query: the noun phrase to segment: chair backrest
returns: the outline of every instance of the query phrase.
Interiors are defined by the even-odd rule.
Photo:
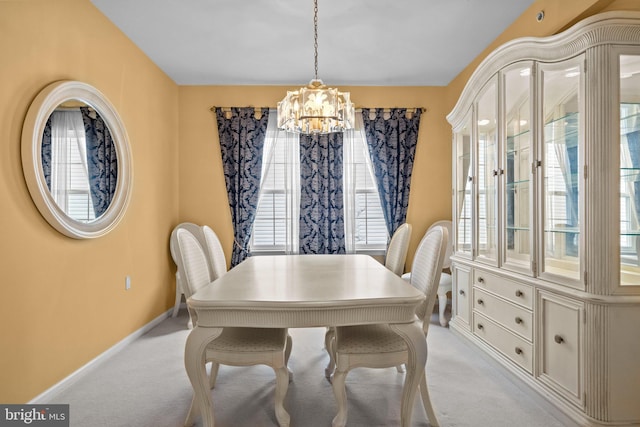
[[[170,252],[173,260],[178,266],[178,250],[177,231],[180,229],[184,229],[192,233],[204,247],[205,243],[206,245],[205,239],[200,226],[194,223],[188,222],[184,222],[177,225],[173,230],[171,234],[170,241]]]
[[[184,274],[182,282],[186,285],[184,290],[187,298],[212,281],[209,268],[209,263],[205,251],[194,234],[185,229],[177,229],[177,260],[179,270]]]
[[[227,272],[227,265],[225,255],[220,240],[214,231],[209,226],[205,225],[201,227],[204,236],[210,262],[212,276],[212,280],[216,280]]]
[[[397,228],[390,241],[387,251],[385,261],[385,266],[399,276],[403,275],[411,235],[412,227],[409,223],[404,223]]]
[[[449,238],[447,228],[442,226],[434,226],[428,230],[418,246],[413,261],[410,283],[417,289],[425,293],[426,298],[424,303],[419,307],[416,313],[423,322],[423,330],[426,335],[430,321],[430,317],[435,301],[444,259],[446,255],[446,249]]]
[[[452,222],[453,221],[447,220],[439,220],[432,224],[429,229],[436,226],[442,226],[446,228],[448,232],[448,236],[449,236],[446,248],[446,253],[445,258],[443,262],[442,269],[451,268],[451,257],[453,253]]]

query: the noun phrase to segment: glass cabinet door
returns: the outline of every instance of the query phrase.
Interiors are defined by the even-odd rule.
[[[640,285],[640,262],[638,254],[640,247],[640,55],[620,55],[619,61],[620,77],[620,240],[620,285]]]
[[[497,99],[497,86],[495,77],[484,87],[478,99],[476,123],[477,129],[477,175],[478,181],[477,192],[477,259],[497,266],[497,195],[499,170],[498,166]]]
[[[505,227],[504,236],[504,252],[506,266],[512,266],[530,272],[531,268],[532,241],[531,237],[532,213],[532,194],[533,188],[531,180],[532,145],[531,126],[532,120],[531,95],[532,65],[529,61],[511,67],[504,72],[504,106],[506,127],[505,132],[505,156],[504,160],[505,180],[504,220]]]
[[[580,259],[581,243],[580,237],[581,221],[580,205],[581,195],[581,144],[582,134],[580,122],[581,118],[583,62],[583,56],[560,63],[540,64],[540,82],[542,86],[542,112],[543,130],[541,164],[542,182],[541,194],[542,212],[542,241],[540,273],[563,277],[572,282],[579,281],[581,277]]]
[[[455,204],[455,215],[456,239],[454,248],[457,253],[472,257],[472,171],[471,167],[472,165],[471,112],[469,112],[463,123],[462,127],[454,132],[455,159],[456,163]]]

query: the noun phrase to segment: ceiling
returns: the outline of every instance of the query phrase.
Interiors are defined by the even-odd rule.
[[[179,85],[304,85],[314,77],[313,1],[306,0],[90,0],[93,4],[117,26],[155,63]],[[535,1],[529,0],[318,0],[318,77],[328,85],[381,86],[445,86]]]

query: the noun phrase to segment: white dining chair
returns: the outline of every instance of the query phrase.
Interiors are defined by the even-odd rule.
[[[204,237],[206,250],[209,261],[212,280],[216,280],[227,272],[227,264],[225,255],[220,241],[216,233],[207,225],[202,225],[202,232]]]
[[[411,236],[412,227],[409,223],[404,223],[397,228],[389,242],[385,257],[385,266],[395,274],[399,276],[403,275],[409,245]],[[335,367],[335,361],[331,352],[328,351],[329,361],[325,370],[325,378],[330,379]],[[330,345],[330,341],[334,338],[335,333],[334,328],[327,328],[325,335],[325,349],[329,349]],[[400,373],[404,372],[403,366],[399,365],[396,370]]]
[[[397,228],[390,241],[386,252],[385,261],[385,266],[397,275],[400,276],[404,273],[405,264],[411,235],[412,227],[409,223],[404,223]]]
[[[432,224],[429,229],[436,226],[441,226],[446,227],[450,237],[447,245],[445,258],[442,267],[444,271],[441,274],[437,293],[439,309],[439,323],[444,327],[448,326],[448,321],[445,315],[446,308],[448,301],[448,292],[452,292],[452,277],[450,269],[451,267],[451,257],[453,253],[452,224],[451,220],[439,220]],[[402,275],[403,280],[410,281],[411,271]]]
[[[177,230],[182,229],[188,230],[190,232],[197,238],[203,247],[206,243],[201,226],[197,224],[189,222],[184,222],[177,225],[173,230],[170,237],[170,252],[173,260],[177,267],[175,275],[175,300],[172,313],[172,317],[176,317],[179,311],[182,300],[182,296],[185,295],[184,289],[185,285],[183,283],[183,274],[180,270],[177,260],[178,252],[177,245]],[[187,327],[192,328],[191,312]]]
[[[387,250],[385,260],[385,266],[397,275],[401,277],[404,272],[407,254],[411,236],[412,227],[409,223],[404,223],[397,228],[390,241]],[[399,373],[403,373],[404,369],[402,365],[398,365],[396,368]],[[336,362],[330,360],[331,365]]]
[[[331,341],[330,351],[335,355],[336,367],[332,380],[334,393],[339,410],[333,420],[333,427],[344,427],[347,420],[347,399],[345,385],[346,376],[351,369],[357,367],[386,368],[408,363],[408,352],[406,342],[386,324],[335,327],[335,339]],[[437,226],[428,230],[417,248],[412,265],[411,285],[425,293],[425,300],[416,313],[421,324],[426,339],[440,275],[448,241],[448,232],[445,227]],[[431,426],[439,426],[428,393],[425,370],[419,386],[423,405]]]
[[[289,416],[284,408],[283,403],[288,387],[290,375],[287,365],[291,350],[292,342],[287,330],[283,328],[256,328],[224,327],[220,336],[215,339],[208,345],[205,355],[205,362],[211,362],[210,378],[210,388],[214,387],[220,364],[235,366],[248,366],[262,364],[272,367],[276,375],[275,404],[275,414],[280,426],[289,426]],[[184,273],[183,281],[187,298],[204,286],[209,285],[212,280],[209,268],[209,261],[203,248],[197,238],[186,229],[178,229],[176,233],[177,237],[177,258],[180,270]],[[184,426],[193,426],[194,417],[198,410],[193,398]],[[197,327],[197,315],[194,311],[193,323]]]

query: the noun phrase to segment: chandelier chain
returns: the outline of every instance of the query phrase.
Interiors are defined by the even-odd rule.
[[[318,80],[318,1],[314,0],[314,50],[315,54],[314,58],[315,64],[315,79]]]

